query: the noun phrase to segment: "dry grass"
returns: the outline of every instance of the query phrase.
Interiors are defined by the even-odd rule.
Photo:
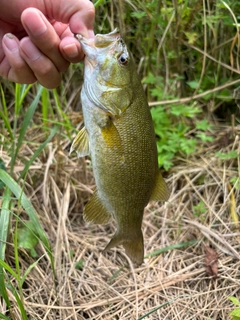
[[[186,248],[170,250],[162,254],[146,258],[142,266],[135,268],[131,263],[121,247],[115,248],[102,256],[101,251],[109,240],[115,229],[114,222],[104,226],[96,225],[86,225],[82,218],[83,206],[94,189],[94,181],[89,162],[74,156],[68,157],[69,143],[67,139],[59,144],[57,140],[50,144],[43,155],[33,164],[29,171],[25,190],[38,212],[43,226],[51,242],[55,258],[56,276],[56,288],[49,260],[45,253],[24,282],[24,302],[30,319],[52,320],[83,319],[137,319],[167,301],[175,301],[149,315],[146,319],[228,319],[232,306],[227,297],[232,295],[240,297],[240,226],[233,222],[231,212],[240,213],[240,191],[229,182],[231,178],[236,176],[240,169],[239,160],[222,161],[214,155],[221,145],[221,138],[215,144],[201,149],[192,159],[178,159],[177,164],[166,179],[171,191],[170,201],[164,204],[149,204],[144,215],[143,228],[146,254],[167,246],[197,239],[197,244]],[[215,280],[206,274],[204,246],[211,245],[219,255],[219,273]],[[239,140],[240,126],[235,128],[233,137],[224,151],[239,150]],[[34,261],[27,252],[20,250],[20,261],[22,274]],[[9,244],[7,262],[14,267],[13,247]],[[197,217],[195,208],[200,201],[207,210]],[[16,319],[21,319],[16,301],[12,298],[12,304]],[[24,161],[34,152],[27,148],[20,151]],[[223,135],[232,135],[230,128],[226,128],[221,130]],[[15,167],[16,177],[23,166],[19,160],[19,165]],[[8,165],[9,159],[3,151],[1,156]],[[40,257],[43,253],[44,249],[39,246],[37,250]],[[4,312],[5,306],[3,302],[0,306],[0,312]],[[75,268],[77,262],[81,262],[79,268]],[[24,212],[20,215],[24,220]]]

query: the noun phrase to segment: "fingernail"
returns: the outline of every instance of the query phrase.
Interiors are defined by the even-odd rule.
[[[21,48],[28,58],[33,61],[39,59],[41,55],[41,53],[34,45],[31,41],[28,41],[26,45],[21,45]]]
[[[63,47],[63,50],[66,55],[71,58],[74,58],[78,56],[79,52],[77,47],[75,43],[71,43],[73,44],[69,44]]]
[[[90,38],[94,38],[95,35],[93,30],[88,30],[89,39]]]
[[[6,33],[3,39],[4,43],[6,46],[10,51],[14,51],[18,50],[18,44],[15,38],[12,34],[8,33],[7,35]]]
[[[43,19],[42,15],[36,15],[36,19],[29,19],[26,25],[26,27],[28,30],[28,32],[35,36],[39,36],[45,32],[46,32],[47,28],[47,27]]]

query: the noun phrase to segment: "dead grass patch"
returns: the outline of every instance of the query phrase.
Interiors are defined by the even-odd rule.
[[[239,190],[230,180],[239,175],[239,159],[224,161],[216,157],[216,150],[220,150],[218,143],[203,148],[191,158],[178,160],[176,165],[167,178],[167,182],[171,191],[170,201],[164,204],[152,203],[147,206],[143,223],[143,232],[145,240],[145,254],[150,253],[157,249],[192,240],[197,240],[196,244],[185,248],[172,250],[147,258],[142,266],[135,268],[131,263],[121,247],[111,250],[102,256],[101,251],[114,233],[115,227],[114,222],[104,226],[96,225],[86,225],[82,218],[83,207],[94,189],[94,182],[89,161],[68,155],[70,142],[55,140],[45,150],[30,168],[25,186],[25,190],[38,212],[43,226],[51,242],[55,258],[56,278],[55,284],[48,257],[40,246],[37,250],[42,258],[26,279],[24,286],[24,295],[25,307],[29,315],[29,319],[53,320],[72,319],[138,319],[160,305],[173,299],[171,303],[149,315],[146,319],[227,319],[232,308],[228,296],[240,296],[240,224],[233,220],[231,215],[234,211],[239,216],[240,209]],[[204,247],[208,245],[218,252],[218,275],[216,279],[209,277],[206,272]],[[20,250],[20,265],[23,273],[34,261],[27,252]],[[235,150],[239,152],[239,136],[240,128],[236,127],[234,137],[229,145],[225,147],[224,152]],[[9,244],[7,262],[14,267],[13,247]],[[27,146],[18,157],[24,161],[30,156],[32,151]],[[16,320],[21,318],[14,297],[10,295]],[[15,169],[16,177],[23,167],[20,160]],[[8,165],[9,160],[2,150],[1,156]],[[5,304],[1,302],[0,311],[4,313]],[[198,210],[199,202],[202,207]],[[24,211],[21,215],[24,220]]]

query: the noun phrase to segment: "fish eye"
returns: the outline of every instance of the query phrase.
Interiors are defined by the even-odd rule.
[[[119,63],[122,65],[127,65],[128,63],[128,56],[127,55],[123,53],[123,54],[120,55],[118,59]]]

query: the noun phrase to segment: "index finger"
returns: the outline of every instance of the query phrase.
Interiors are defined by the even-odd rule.
[[[48,18],[52,19],[68,24],[70,28],[73,33],[79,33],[86,37],[93,37],[94,35],[93,29],[94,25],[95,14],[95,10],[94,6],[92,2],[88,0],[60,0],[56,6],[51,5],[49,0],[45,0],[45,5],[47,13]]]

